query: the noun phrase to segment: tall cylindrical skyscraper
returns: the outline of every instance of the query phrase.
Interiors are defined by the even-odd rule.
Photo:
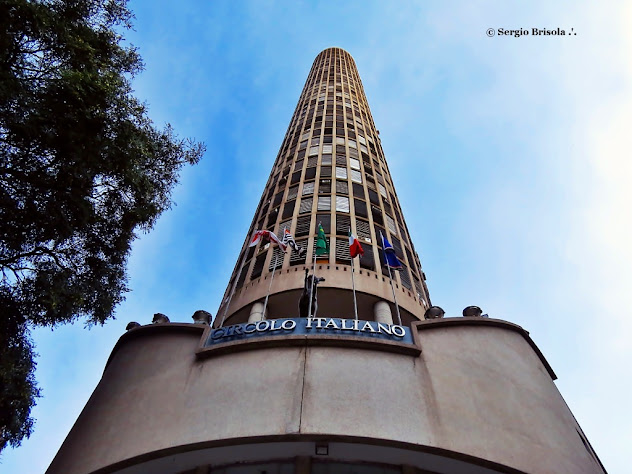
[[[306,253],[284,252],[277,246],[264,243],[249,248],[249,238],[245,242],[225,294],[216,325],[223,318],[228,325],[259,318],[266,294],[270,288],[265,318],[295,317],[298,311],[297,303],[304,285],[304,268],[313,269],[313,242],[320,223],[327,235],[330,252],[316,259],[316,275],[326,279],[319,287],[319,313],[347,317],[354,317],[348,231],[358,236],[365,254],[355,263],[355,282],[359,317],[366,320],[395,319],[396,311],[394,304],[396,299],[404,324],[421,319],[429,304],[429,296],[419,258],[409,234],[359,75],[352,57],[341,48],[329,48],[319,54],[313,64],[253,219],[248,236],[257,230],[269,230],[281,237],[287,228]],[[391,243],[402,266],[400,270],[390,272],[384,265],[381,235]],[[270,279],[276,267],[275,278],[270,286]]]
[[[195,311],[192,323],[170,322],[159,314],[154,324],[130,324],[113,349],[100,382],[50,466],[48,474],[131,473],[202,474],[285,473],[290,474],[379,473],[387,474],[464,473],[604,474],[605,470],[555,385],[556,375],[525,329],[506,321],[482,317],[479,307],[468,306],[461,317],[444,317],[436,307],[423,320],[429,301],[418,257],[412,245],[356,68],[350,55],[337,47],[319,53],[315,61],[271,173],[213,327],[208,326],[209,312]],[[315,271],[323,280],[318,291],[318,318],[299,317],[298,302],[304,290],[305,270]],[[280,235],[289,229],[306,252],[281,253],[276,243],[248,245],[255,230],[268,230]],[[382,260],[382,235],[391,242],[403,268],[393,273],[393,286]],[[349,228],[360,238],[365,251],[352,274],[349,250]],[[312,270],[316,227],[321,224],[329,242],[329,252],[319,256]],[[351,274],[357,291],[358,320],[354,312]],[[403,326],[396,317],[395,299],[399,305]]]

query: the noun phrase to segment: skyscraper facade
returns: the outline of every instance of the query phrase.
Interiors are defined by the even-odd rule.
[[[313,65],[261,199],[213,326],[207,312],[195,311],[192,323],[171,322],[162,314],[154,314],[154,324],[131,323],[114,348],[99,383],[51,465],[48,474],[118,473],[221,474],[314,474],[537,473],[596,474],[606,472],[555,385],[556,375],[525,329],[504,320],[485,318],[477,307],[466,307],[462,317],[445,317],[430,302],[421,266],[407,229],[379,139],[352,57],[337,47],[320,52]],[[306,298],[308,271],[319,277],[317,314],[299,318],[298,302]],[[282,236],[287,228],[302,251],[283,252],[274,240],[250,239],[269,232]],[[349,231],[359,236],[365,255],[357,261],[350,260]],[[391,273],[382,251],[387,241],[393,244],[387,260],[402,269]],[[356,289],[357,313],[353,302]]]
[[[411,240],[379,137],[354,60],[349,53],[339,48],[330,48],[320,53],[315,59],[275,161],[251,225],[249,237],[257,230],[267,229],[282,237],[285,229],[289,230],[306,253],[283,251],[280,247],[263,242],[252,248],[246,240],[227,289],[217,322],[233,323],[260,319],[266,294],[270,291],[265,318],[293,317],[297,312],[297,302],[303,287],[303,267],[313,265],[313,240],[321,224],[329,240],[329,254],[317,256],[316,274],[326,279],[319,287],[318,312],[343,317],[354,317],[352,287],[355,282],[360,319],[397,321],[395,299],[404,323],[422,320],[430,301],[419,257]],[[364,251],[358,262],[353,283],[350,275],[349,230],[357,236]],[[382,235],[393,247],[403,268],[390,273],[383,264]],[[276,270],[275,279],[270,287],[270,276]],[[389,285],[392,277],[395,294]]]

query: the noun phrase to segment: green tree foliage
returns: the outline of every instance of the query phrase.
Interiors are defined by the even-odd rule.
[[[198,162],[204,150],[202,145],[177,138],[170,127],[158,130],[147,116],[146,107],[131,94],[130,81],[143,67],[135,48],[124,44],[121,33],[131,27],[131,15],[124,0],[0,0],[0,265],[2,272],[0,284],[0,450],[8,444],[16,447],[32,430],[31,408],[39,395],[34,379],[34,354],[28,328],[57,325],[83,318],[90,324],[101,323],[112,317],[116,305],[122,301],[127,290],[126,261],[137,231],[148,231],[161,213],[171,206],[170,194],[183,164]]]

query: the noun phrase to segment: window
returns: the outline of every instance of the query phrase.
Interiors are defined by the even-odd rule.
[[[376,188],[374,179],[369,175],[367,175],[366,178],[367,183],[367,187],[372,190],[377,191],[377,188]]]
[[[306,180],[310,179],[314,179],[316,174],[316,167],[311,167],[313,168],[307,168],[305,174],[305,178]]]
[[[313,181],[309,182],[307,182],[303,184],[303,188],[302,195],[310,195],[314,193],[314,190],[315,182]]]
[[[321,179],[319,185],[319,194],[327,194],[331,193],[331,180],[329,179]]]
[[[300,216],[297,220],[297,224],[295,232],[295,237],[303,236],[309,234],[309,231],[311,216]]]
[[[293,200],[286,203],[284,207],[282,215],[282,219],[286,219],[292,217],[296,201],[297,200]]]
[[[384,199],[383,205],[384,209],[387,213],[392,213],[391,205]]]
[[[318,154],[318,152],[319,146],[312,146],[309,151],[309,156],[313,156]]]
[[[371,210],[374,223],[381,224],[383,224],[383,218],[381,210],[378,206],[372,205],[371,206]]]
[[[282,266],[285,253],[279,246],[275,246],[270,263],[268,268],[269,272],[271,272],[276,269],[280,269]]]
[[[277,206],[281,203],[284,192],[285,191],[281,191],[274,196],[274,200],[272,204],[273,207]]]
[[[317,211],[327,210],[331,210],[331,197],[329,196],[319,196],[318,199]]]
[[[299,254],[299,252],[293,251],[290,254],[290,266],[299,265],[304,264],[306,260],[306,252]],[[307,249],[307,239],[301,240],[296,241],[297,245],[301,248]],[[308,224],[309,227],[309,221]]]
[[[345,181],[336,181],[336,193],[339,194],[348,194],[348,183]]]
[[[264,251],[256,257],[253,268],[251,276],[251,280],[253,280],[261,276],[267,253],[267,252]]]
[[[336,211],[340,212],[344,212],[348,213],[350,211],[349,206],[349,198],[344,196],[336,196]]]
[[[337,165],[336,170],[336,178],[345,179],[347,179],[347,169],[342,167],[338,167]]]
[[[331,177],[332,170],[331,166],[321,166],[320,176],[323,177]]]
[[[324,143],[322,152],[325,153],[332,153],[332,145],[329,145],[325,144]]]
[[[315,233],[318,231],[318,226],[319,222],[322,225],[323,229],[326,234],[330,234],[331,232],[331,218],[330,214],[317,214]]]
[[[307,166],[308,168],[315,167],[317,164],[318,157],[309,157],[307,162]]]
[[[359,239],[366,242],[371,242],[371,235],[369,222],[360,219],[356,219],[356,232]]]
[[[254,256],[255,248],[256,247],[248,247],[248,249],[245,260],[247,262]],[[244,266],[247,267],[247,264]]]
[[[382,184],[378,183],[378,186],[380,194],[385,198],[387,198],[387,194],[385,186]],[[378,182],[379,180],[379,175],[378,177]]]
[[[347,160],[345,155],[337,155],[336,158],[336,165],[343,166],[345,166],[346,168]]]
[[[336,238],[335,258],[337,263],[344,263],[348,264],[351,260],[349,249],[349,245],[347,239],[341,238]]]
[[[291,183],[291,184],[295,184],[299,182],[300,180],[302,171],[297,171],[292,174]]]
[[[289,188],[288,193],[287,200],[291,200],[296,198],[298,194],[298,185],[296,185]]]
[[[412,286],[410,278],[410,275],[407,268],[403,267],[399,272],[400,278],[401,283],[403,287],[409,290],[412,290]]]
[[[392,244],[396,254],[400,261],[404,262],[404,253],[402,247],[402,245],[399,239],[393,235],[391,235],[391,244]]]
[[[364,199],[365,199],[365,195],[363,186],[360,184],[352,183],[353,189],[353,193],[354,197],[358,197]]]
[[[420,281],[415,275],[413,275],[413,279],[416,293],[418,298],[425,304],[424,293],[421,282]]]
[[[237,281],[236,288],[240,288],[243,286],[248,270],[249,265],[247,263],[241,270],[239,277]]]
[[[358,170],[360,170],[360,161],[354,158],[350,158],[350,164],[351,168]]]
[[[347,236],[351,226],[351,221],[349,216],[343,215],[336,215],[336,235]]]
[[[367,218],[368,216],[366,204],[365,202],[358,199],[354,199],[354,204],[355,212],[356,216],[359,216]]]
[[[397,228],[395,222],[393,218],[387,214],[386,216],[387,224],[388,227],[390,232],[395,235],[397,234]]]
[[[354,182],[358,183],[362,183],[362,177],[360,171],[355,170],[351,170],[351,180]]]
[[[369,189],[368,194],[369,192],[369,196],[370,202],[379,206],[379,199],[378,194],[374,191]]]
[[[371,270],[375,270],[375,266],[373,252],[373,246],[369,244],[365,243],[361,243],[365,254],[360,257],[360,267],[366,269]]]
[[[324,154],[323,156],[322,154],[321,161],[322,165],[331,165],[332,163],[332,155],[330,154]]]
[[[313,203],[313,198],[302,198],[300,204],[299,210],[299,214],[302,214],[311,212],[312,207]]]

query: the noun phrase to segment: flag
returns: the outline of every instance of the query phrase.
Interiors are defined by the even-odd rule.
[[[283,241],[283,243],[287,246],[288,246],[294,251],[298,252],[299,255],[303,255],[305,253],[305,249],[301,247],[298,245],[288,229],[286,227],[284,230]]]
[[[278,238],[273,232],[269,231],[269,239],[274,242],[285,252],[287,245]]]
[[[249,247],[254,247],[258,243],[262,241],[264,242],[271,241],[277,243],[284,252],[288,246],[280,240],[273,232],[266,230],[256,230],[250,242]]]
[[[318,231],[315,254],[316,256],[327,255],[329,254],[329,245],[327,241],[326,236],[321,224],[319,224]]]
[[[269,231],[263,230],[257,230],[253,235],[250,242],[249,247],[253,247],[257,245],[262,239],[267,239]]]
[[[356,236],[352,234],[350,230],[349,231],[349,250],[351,258],[354,258],[359,255],[364,255],[364,251],[361,245]]]
[[[395,250],[385,237],[380,233],[382,238],[383,246],[384,257],[387,265],[392,268],[397,269],[401,269],[402,265],[398,259],[396,255]]]

